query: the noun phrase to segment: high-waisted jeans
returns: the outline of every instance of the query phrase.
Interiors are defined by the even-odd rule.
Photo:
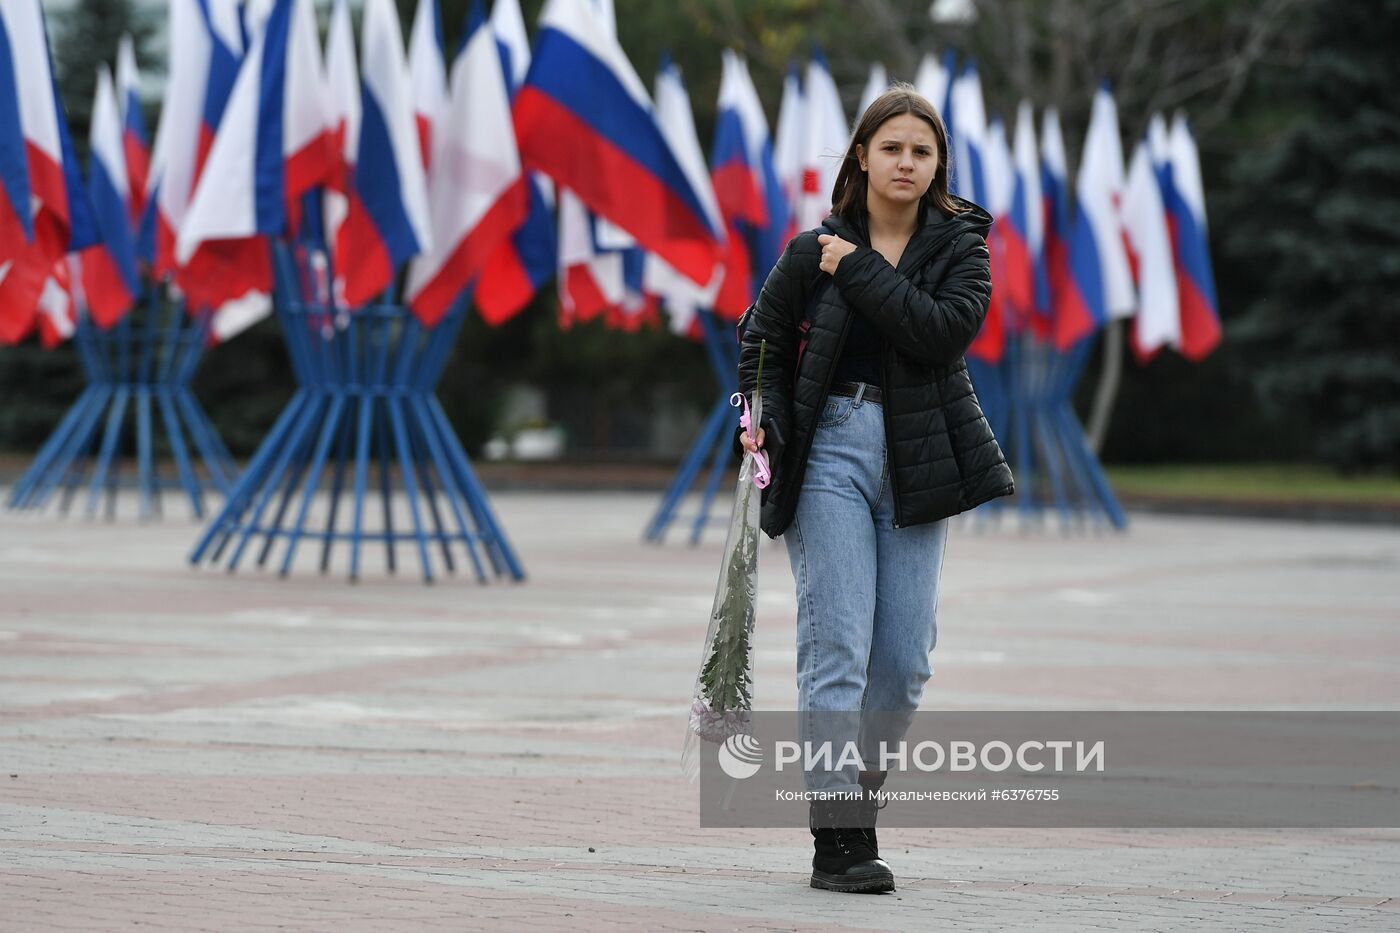
[[[936,641],[936,610],[948,520],[897,529],[881,405],[867,400],[830,396],[818,420],[794,520],[784,535],[797,590],[797,670],[800,713],[802,738],[810,744],[836,740],[832,762],[838,761],[845,740],[857,741],[866,770],[879,770],[879,742],[899,742],[932,672],[930,656]],[[858,766],[806,771],[807,788],[841,792],[857,791]],[[879,726],[860,728],[861,714],[875,712]]]

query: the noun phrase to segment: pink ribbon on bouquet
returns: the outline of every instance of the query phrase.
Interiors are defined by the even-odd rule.
[[[753,454],[755,465],[755,474],[753,480],[754,485],[760,489],[766,488],[771,481],[771,472],[766,452],[759,450]],[[756,436],[751,424],[751,415],[747,399],[742,393],[736,392],[730,397],[731,404],[735,406],[742,406],[743,412],[740,418],[740,426],[752,436]]]

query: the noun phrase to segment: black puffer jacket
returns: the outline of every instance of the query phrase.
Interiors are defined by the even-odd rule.
[[[747,321],[740,357],[740,389],[750,396],[756,382],[760,341],[766,340],[762,425],[775,479],[765,492],[760,526],[773,538],[785,531],[795,512],[818,414],[824,405],[853,314],[863,315],[883,339],[884,413],[897,527],[938,521],[1014,491],[1012,475],[974,393],[963,356],[985,319],[990,297],[989,253],[984,239],[992,218],[978,206],[960,202],[969,209],[947,220],[933,211],[905,248],[897,270],[872,248],[863,232],[839,217],[829,216],[824,225],[858,248],[840,260],[833,282],[819,268],[821,250],[815,230],[799,234],[790,243],[768,277]]]

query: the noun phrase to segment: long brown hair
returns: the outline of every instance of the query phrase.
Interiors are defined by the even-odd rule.
[[[836,215],[851,220],[863,217],[867,211],[867,173],[861,169],[856,146],[867,147],[878,128],[893,117],[910,114],[926,122],[933,130],[938,153],[938,163],[935,175],[922,200],[925,206],[934,208],[946,216],[966,210],[953,200],[949,192],[949,151],[948,138],[944,123],[933,106],[908,82],[898,82],[874,100],[862,116],[853,134],[834,185],[832,195],[832,212]]]

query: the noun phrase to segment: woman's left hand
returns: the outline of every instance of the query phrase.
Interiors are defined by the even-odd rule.
[[[855,245],[833,234],[823,234],[818,237],[819,243],[822,247],[820,269],[826,273],[834,275],[841,258],[856,250]]]

